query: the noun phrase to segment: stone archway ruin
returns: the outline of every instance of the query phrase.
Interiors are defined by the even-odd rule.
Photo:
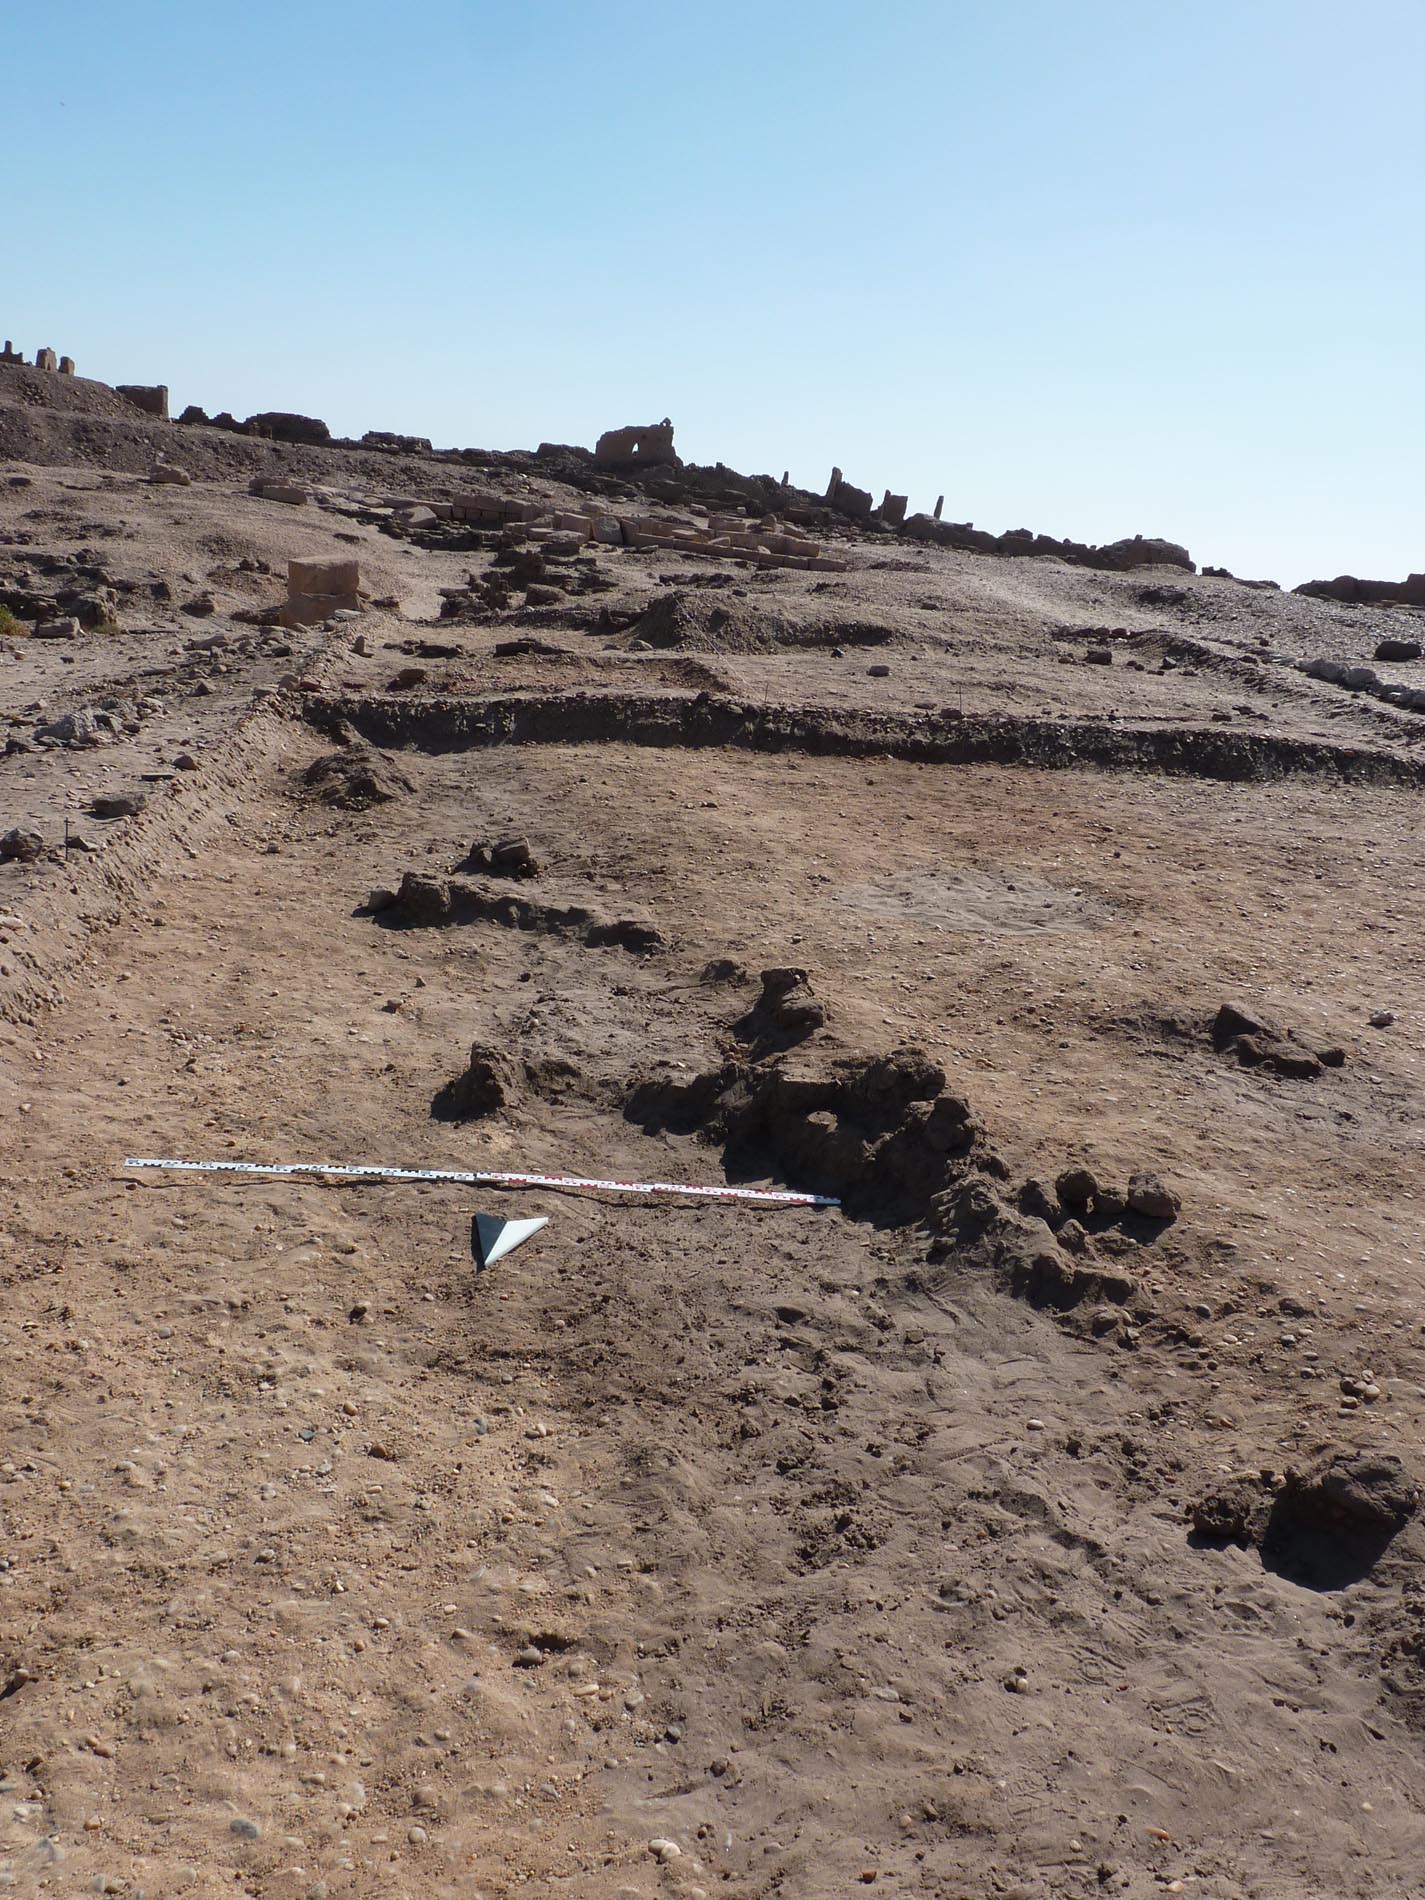
[[[662,466],[681,467],[681,460],[673,446],[674,425],[666,416],[661,422],[644,426],[633,426],[607,431],[598,438],[594,452],[596,465],[613,468]]]

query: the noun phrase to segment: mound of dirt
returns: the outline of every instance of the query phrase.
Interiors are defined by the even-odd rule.
[[[826,1011],[811,993],[807,971],[798,968],[782,967],[762,971],[761,976],[762,992],[752,1009],[734,1026],[734,1032],[760,1054],[778,1048],[786,1048],[805,1039],[826,1024]]]
[[[321,802],[341,810],[358,811],[389,802],[413,790],[411,780],[388,758],[373,748],[359,746],[322,756],[302,772],[302,782]]]
[[[1235,1544],[1259,1548],[1263,1566],[1315,1590],[1339,1590],[1361,1580],[1377,1566],[1389,1545],[1417,1513],[1421,1493],[1398,1457],[1391,1453],[1335,1450],[1326,1452],[1307,1468],[1289,1470],[1278,1483],[1266,1476],[1242,1475],[1209,1492],[1189,1508],[1194,1534],[1205,1545]]]
[[[894,627],[867,621],[842,620],[770,609],[740,601],[718,601],[695,591],[679,590],[657,596],[632,624],[632,635],[653,648],[736,654],[769,653],[788,648],[817,649],[888,645],[903,637]]]
[[[780,1061],[733,1061],[684,1083],[656,1080],[637,1084],[629,1097],[625,1114],[648,1131],[694,1132],[723,1148],[725,1168],[734,1176],[774,1176],[803,1189],[836,1197],[857,1217],[880,1221],[925,1219],[934,1196],[971,1170],[1002,1175],[1004,1166],[984,1144],[983,1131],[963,1098],[947,1092],[944,1071],[917,1049],[901,1049],[872,1060],[845,1058],[805,1069],[791,1069]]]
[[[1221,1054],[1231,1054],[1243,1068],[1259,1068],[1281,1077],[1293,1079],[1316,1079],[1329,1067],[1340,1067],[1345,1061],[1345,1051],[1336,1045],[1315,1052],[1276,1020],[1232,1003],[1223,1003],[1209,1029],[1214,1048]]]
[[[405,872],[393,903],[382,910],[382,923],[389,926],[424,927],[489,922],[531,932],[575,937],[591,948],[618,947],[637,954],[648,954],[665,947],[665,938],[656,926],[644,920],[627,918],[608,919],[581,905],[559,905],[538,902],[460,878],[442,878],[423,873]]]
[[[472,1045],[465,1070],[438,1092],[432,1103],[431,1114],[437,1120],[462,1121],[477,1119],[507,1107],[514,1096],[516,1086],[514,1065],[503,1051],[477,1042]]]

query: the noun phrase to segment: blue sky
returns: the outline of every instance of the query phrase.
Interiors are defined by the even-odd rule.
[[[1205,561],[1289,582],[1347,571],[1391,578],[1425,566],[1425,363],[1422,359],[1425,12],[1420,0],[855,0],[500,0],[284,0],[49,0],[9,10],[0,51],[9,67],[0,329],[28,353],[48,343],[103,380],[167,381],[176,405],[316,412],[341,433],[393,427],[451,446],[591,442],[603,428],[672,415],[684,455],[823,487],[833,461],[861,486],[908,491],[915,509],[945,493],[947,518],[1103,540],[1134,532],[1168,534]]]

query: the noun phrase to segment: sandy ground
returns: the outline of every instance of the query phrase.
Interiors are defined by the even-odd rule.
[[[831,608],[886,633],[880,647],[644,650],[595,619],[663,592],[654,555],[608,556],[617,591],[555,612],[437,623],[438,597],[483,560],[416,549],[325,510],[280,511],[219,480],[176,491],[27,464],[35,489],[2,491],[8,533],[83,479],[82,520],[128,522],[105,560],[171,576],[361,543],[370,589],[400,602],[291,655],[235,654],[211,694],[187,695],[181,616],[5,661],[11,729],[152,666],[180,683],[122,746],[17,753],[0,761],[4,823],[56,824],[109,781],[152,787],[141,816],[107,823],[96,852],[0,869],[0,1119],[11,1194],[3,1225],[8,1350],[0,1361],[0,1879],[15,1887],[150,1895],[839,1895],[1404,1896],[1419,1887],[1425,1627],[1415,1522],[1351,1575],[1309,1578],[1256,1547],[1194,1536],[1190,1508],[1230,1476],[1301,1468],[1331,1448],[1383,1450],[1422,1474],[1421,1206],[1418,722],[1289,670],[1297,653],[1369,658],[1379,618],[1211,582],[868,547]],[[800,1074],[914,1045],[939,1062],[1004,1161],[1004,1194],[1083,1162],[1104,1182],[1152,1169],[1182,1196],[1171,1225],[1102,1227],[1080,1257],[1132,1287],[1117,1309],[1027,1301],[975,1253],[934,1247],[926,1222],[844,1212],[456,1186],[171,1176],[125,1170],[126,1155],[332,1160],[718,1182],[751,1170],[698,1133],[650,1133],[624,1111],[640,1082],[690,1079],[732,1059],[762,968],[803,966],[826,1023],[780,1061]],[[394,799],[361,812],[323,804],[301,776],[333,743],[304,723],[301,678],[355,705],[384,688],[412,638],[456,646],[413,694],[638,693],[914,714],[923,699],[969,712],[1210,729],[1222,709],[1246,730],[1377,754],[1402,782],[1349,785],[1328,766],[1258,780],[557,741],[398,753]],[[459,870],[473,841],[525,836],[539,876],[488,887],[544,907],[537,929],[490,919],[425,928],[363,907],[371,888]],[[1240,1068],[1204,1032],[1229,998],[1346,1057],[1311,1081]],[[509,1057],[505,1107],[464,1123],[431,1112],[477,1042]],[[468,1246],[473,1211],[549,1215],[540,1235],[479,1276]],[[661,948],[593,947],[556,919],[572,907],[656,925]],[[809,622],[829,610],[804,575],[714,591]],[[524,634],[572,654],[495,658],[494,643]],[[1103,626],[1115,663],[1085,664],[1077,629]],[[198,769],[146,782],[186,743]],[[230,629],[235,590],[194,630]]]

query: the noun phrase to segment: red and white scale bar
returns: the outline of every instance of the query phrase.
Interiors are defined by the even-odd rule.
[[[487,1183],[534,1187],[593,1189],[634,1194],[670,1194],[767,1204],[833,1207],[841,1205],[837,1198],[797,1192],[708,1185],[626,1181],[494,1171],[421,1170],[365,1165],[315,1164],[262,1164],[240,1161],[196,1161],[166,1158],[128,1158],[124,1162],[126,1168],[205,1173],[230,1173],[267,1176],[316,1175],[478,1184]]]

